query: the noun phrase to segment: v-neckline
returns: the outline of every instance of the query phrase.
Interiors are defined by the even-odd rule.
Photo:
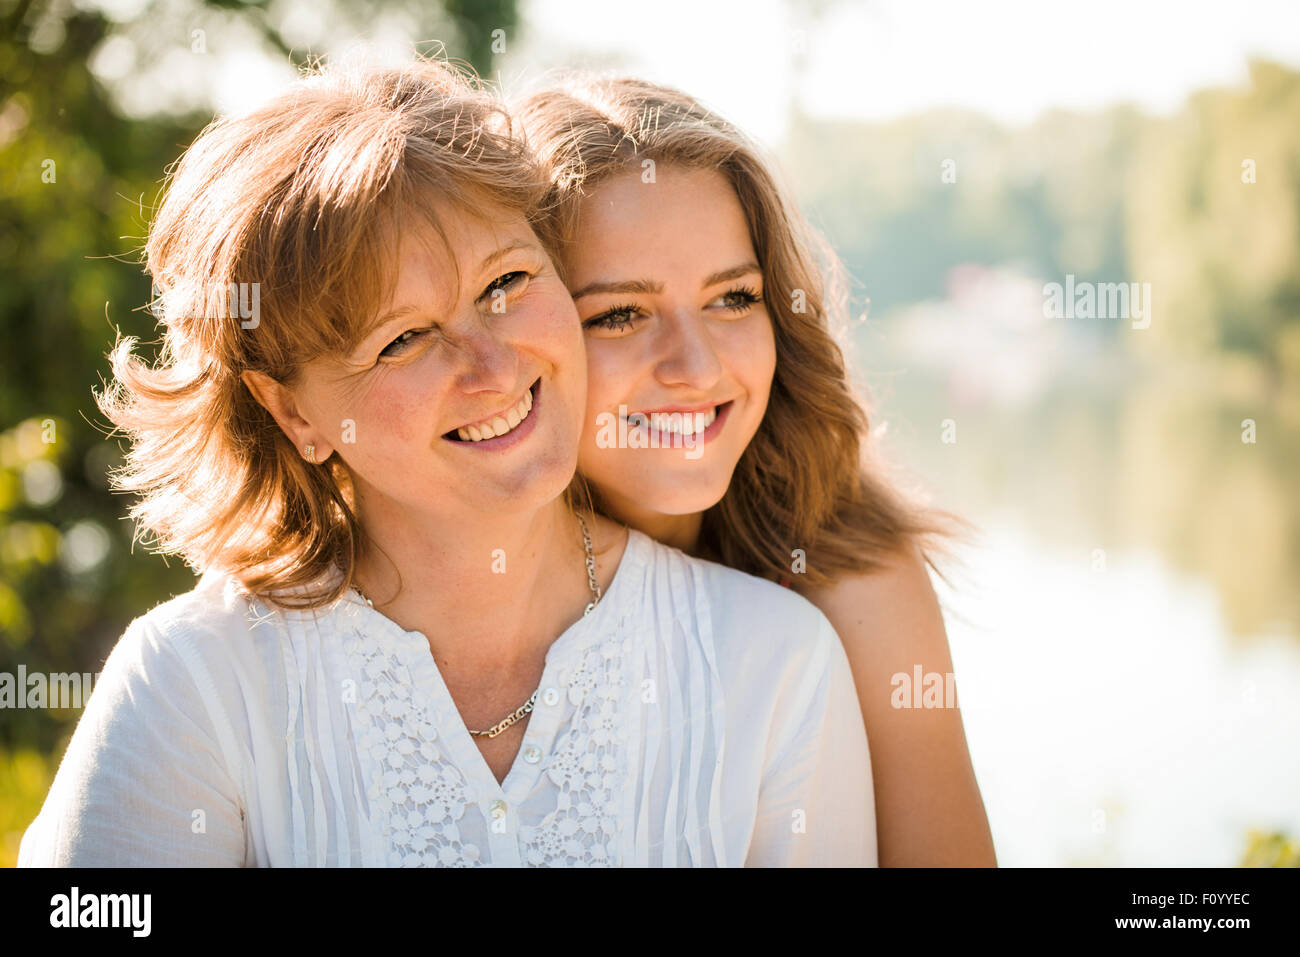
[[[346,597],[365,614],[369,613],[382,622],[384,630],[398,641],[400,655],[410,674],[413,687],[421,691],[433,710],[439,737],[460,771],[477,793],[513,804],[526,797],[543,769],[545,761],[529,762],[524,757],[526,748],[539,747],[545,755],[559,725],[563,691],[556,707],[533,709],[524,735],[503,780],[498,781],[486,759],[475,743],[435,661],[428,638],[421,630],[406,630],[351,591]],[[611,581],[593,610],[568,626],[547,649],[538,691],[557,685],[556,670],[567,664],[602,636],[615,616],[617,604],[625,600],[633,585],[628,583],[645,559],[648,538],[636,529],[628,528],[628,540]]]

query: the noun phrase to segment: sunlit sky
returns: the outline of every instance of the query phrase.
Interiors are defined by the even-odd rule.
[[[521,26],[509,35],[497,78],[509,94],[554,66],[594,66],[638,73],[688,90],[770,144],[779,142],[793,107],[812,115],[886,119],[938,107],[965,107],[1018,125],[1053,107],[1091,110],[1126,101],[1156,113],[1174,110],[1194,89],[1244,83],[1250,55],[1300,66],[1300,4],[1292,0],[1205,2],[1091,0],[1077,3],[992,0],[972,4],[955,0],[657,0],[653,3],[610,3],[605,0],[521,0]],[[270,60],[248,26],[229,15],[205,10],[209,50],[197,58],[186,45],[195,15],[184,0],[173,0],[158,17],[174,12],[177,21],[150,31],[159,50],[134,50],[128,41],[107,45],[93,64],[122,90],[125,111],[134,115],[205,100],[222,113],[242,113],[271,97],[294,77],[287,63]],[[361,39],[377,47],[407,52],[414,37],[399,11],[371,18],[365,37],[341,36],[329,0],[280,0],[271,13],[295,48],[327,53]],[[123,21],[138,15],[142,0],[97,0]]]
[[[572,58],[576,53],[625,59],[628,66],[701,97],[765,140],[779,138],[792,97],[810,114],[883,119],[941,106],[970,107],[1011,123],[1027,122],[1049,107],[1092,109],[1130,100],[1155,113],[1176,109],[1192,89],[1244,82],[1249,54],[1300,64],[1300,2],[1127,2],[1045,3],[1040,0],[987,0],[977,3],[931,0],[863,0],[844,2],[658,0],[655,4],[611,4],[598,0],[527,0],[521,55],[508,59],[503,81],[531,72],[535,64]],[[796,61],[802,51],[806,66],[797,72]]]

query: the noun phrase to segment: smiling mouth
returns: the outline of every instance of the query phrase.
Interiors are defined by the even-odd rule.
[[[690,412],[636,412],[623,416],[630,426],[637,427],[665,436],[686,437],[703,436],[729,408],[733,403],[733,399],[707,409]]]
[[[501,414],[453,430],[445,434],[443,438],[457,442],[474,444],[509,435],[530,418],[540,385],[540,377],[528,389],[521,400]]]

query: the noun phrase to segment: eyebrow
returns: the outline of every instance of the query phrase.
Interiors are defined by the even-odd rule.
[[[530,250],[538,248],[535,243],[521,239],[513,242],[490,253],[482,262],[476,272],[480,274],[487,270],[493,263],[503,258],[512,252],[524,249]],[[366,336],[372,335],[387,323],[417,311],[422,307],[409,304],[392,310],[370,325],[370,329]]]
[[[643,279],[614,282],[599,281],[584,286],[572,293],[571,297],[575,300],[591,295],[600,294],[660,294],[664,288],[664,283]],[[713,273],[702,282],[701,288],[707,288],[742,276],[761,271],[757,263],[748,262]]]

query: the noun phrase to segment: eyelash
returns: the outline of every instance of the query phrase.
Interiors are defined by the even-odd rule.
[[[630,324],[633,320],[633,314],[639,311],[637,306],[630,304],[616,306],[584,322],[584,328],[620,329]],[[622,315],[626,318],[616,321],[615,317]]]
[[[430,333],[432,329],[415,329],[404,332],[381,350],[380,358],[393,358],[406,352],[403,347]],[[397,352],[390,352],[394,347],[398,347]]]
[[[526,277],[531,278],[531,274],[523,270],[514,270],[500,276],[489,285],[480,298],[480,301],[490,297],[493,292],[498,289],[505,290],[519,282],[518,278],[512,279],[509,277]],[[508,283],[501,283],[504,279],[511,279]]]
[[[588,320],[583,324],[585,328],[598,328],[614,330],[624,328],[634,320],[634,314],[640,310],[633,304],[616,306]],[[763,300],[755,289],[747,287],[739,287],[728,291],[721,296],[725,299],[733,297],[739,300],[723,307],[734,313],[743,313]],[[625,316],[620,320],[615,318],[619,316]]]
[[[738,297],[741,302],[725,307],[734,312],[743,312],[762,301],[762,298],[755,289],[748,287],[738,287],[723,294],[723,297]]]
[[[432,329],[412,329],[402,333],[381,350],[380,356],[384,358],[393,358],[401,355],[406,351],[403,347],[407,346],[433,331]],[[522,270],[513,270],[498,277],[490,283],[479,298],[479,303],[489,298],[496,289],[507,290],[521,281],[521,277],[531,278],[532,274]],[[398,347],[396,352],[390,352],[395,346]]]

